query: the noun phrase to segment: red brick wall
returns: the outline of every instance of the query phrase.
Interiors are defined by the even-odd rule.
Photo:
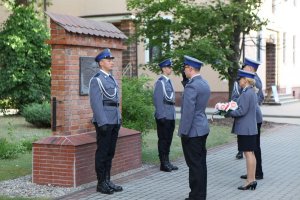
[[[33,144],[33,167],[32,171],[33,177],[33,182],[39,184],[51,184],[55,185],[68,186],[70,187],[74,185],[74,168],[75,150],[74,146],[60,146],[53,144]]]
[[[43,139],[34,143],[33,146],[33,182],[39,184],[50,184],[68,187],[74,187],[96,180],[95,167],[94,163],[96,146],[95,137],[95,132],[66,136],[54,136]],[[124,128],[121,129],[117,143],[116,154],[113,160],[112,175],[122,172],[141,167],[141,135],[139,132]]]

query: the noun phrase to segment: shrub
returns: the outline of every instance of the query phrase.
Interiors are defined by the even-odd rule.
[[[43,104],[34,103],[24,106],[24,107],[21,114],[25,119],[28,122],[38,127],[51,127],[51,114],[50,103],[46,102],[42,103]]]
[[[123,126],[129,128],[141,131],[143,133],[147,133],[150,129],[154,127],[154,110],[152,98],[153,90],[146,87],[146,83],[150,80],[143,77],[137,78],[133,78],[123,77],[122,82],[122,114]]]
[[[38,140],[38,138],[36,137],[28,139],[26,139],[23,140],[22,139],[21,144],[24,148],[24,150],[29,152],[32,151],[32,143]]]
[[[25,152],[25,147],[20,144],[16,144],[8,142],[5,138],[0,138],[0,159],[12,159],[17,157],[18,153],[22,153]]]

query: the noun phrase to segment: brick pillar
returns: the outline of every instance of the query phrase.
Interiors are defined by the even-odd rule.
[[[138,76],[137,59],[137,42],[136,44],[135,42],[128,45],[126,50],[124,51],[123,52],[123,59],[122,57],[123,63],[123,69],[130,63],[132,66],[132,76]],[[119,28],[123,33],[129,37],[130,37],[134,34],[136,29],[134,24],[132,20],[122,20],[120,25]],[[128,73],[127,73],[128,75],[130,74]]]
[[[71,187],[75,187],[81,184],[96,180],[94,162],[96,143],[95,129],[91,122],[92,114],[88,96],[81,96],[79,90],[80,75],[79,64],[80,57],[85,56],[95,57],[101,51],[105,48],[110,48],[115,58],[115,66],[113,70],[113,74],[121,89],[122,67],[122,52],[125,48],[121,39],[105,37],[95,36],[91,34],[79,34],[66,31],[62,26],[51,19],[50,25],[51,31],[51,40],[47,43],[51,44],[52,50],[51,83],[51,98],[55,97],[57,103],[56,116],[52,115],[52,119],[56,119],[56,126],[52,133],[52,137],[45,138],[38,141],[33,144],[33,182],[40,184],[49,184]],[[121,128],[117,144],[116,155],[113,161],[112,174],[118,173],[141,166],[141,141],[140,132],[123,128]],[[67,18],[60,23],[75,23]],[[54,19],[60,19],[60,16]]]

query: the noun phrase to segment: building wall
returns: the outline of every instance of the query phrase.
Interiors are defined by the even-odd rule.
[[[0,5],[0,24],[1,24],[6,20],[9,15],[9,11],[4,7]]]
[[[113,0],[113,2],[105,0],[55,0],[51,0],[52,5],[50,6],[49,6],[48,10],[54,12],[69,15],[79,16],[100,15],[98,14],[104,15],[108,15],[127,12],[126,4],[126,0]]]

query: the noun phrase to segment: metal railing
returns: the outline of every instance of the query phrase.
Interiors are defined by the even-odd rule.
[[[122,71],[122,76],[127,76],[132,77],[133,69],[131,68],[133,68],[131,64],[132,63],[128,63],[124,69]]]

